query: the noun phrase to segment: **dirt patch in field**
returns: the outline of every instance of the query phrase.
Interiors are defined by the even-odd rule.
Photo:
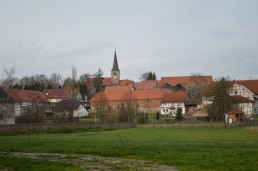
[[[258,127],[249,127],[245,128],[245,129],[258,132]]]
[[[38,153],[29,153],[13,152],[9,153],[5,152],[7,153],[0,153],[0,156],[17,157],[21,157],[33,159],[45,159],[51,161],[55,161],[65,163],[71,163],[75,165],[79,165],[83,170],[92,171],[104,171],[102,170],[109,171],[123,170],[132,171],[155,171],[159,170],[166,171],[176,171],[176,169],[170,166],[154,164],[152,162],[143,160],[128,159],[120,158],[102,157],[98,156],[86,155],[72,155],[60,154]]]

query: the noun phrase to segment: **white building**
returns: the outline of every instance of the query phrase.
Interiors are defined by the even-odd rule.
[[[184,115],[186,113],[185,110],[185,101],[187,97],[187,93],[185,92],[169,92],[171,93],[166,92],[166,94],[164,91],[163,97],[161,101],[161,107],[160,105],[161,111],[161,115],[170,115],[175,116],[176,114],[177,109],[180,108],[182,109],[182,114]]]

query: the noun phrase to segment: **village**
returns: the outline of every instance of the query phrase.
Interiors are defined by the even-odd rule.
[[[175,76],[167,77],[161,77],[159,80],[155,79],[148,79],[137,82],[130,80],[121,80],[120,77],[123,73],[119,68],[117,55],[114,51],[113,65],[110,77],[87,78],[87,89],[91,97],[86,96],[80,92],[78,88],[70,86],[49,89],[45,88],[41,91],[28,90],[3,87],[0,88],[0,97],[1,101],[0,108],[0,125],[12,125],[22,123],[44,123],[44,119],[52,119],[53,123],[68,122],[76,122],[77,118],[88,117],[92,117],[95,123],[116,122],[147,122],[149,115],[153,115],[157,120],[160,118],[175,118],[179,109],[183,118],[192,118],[205,120],[209,121],[210,119],[208,114],[207,107],[213,103],[213,98],[209,94],[209,87],[218,81],[210,75]],[[233,107],[225,115],[226,122],[230,124],[240,122],[245,118],[252,119],[258,114],[258,80],[230,80],[232,85],[228,93],[232,97]]]

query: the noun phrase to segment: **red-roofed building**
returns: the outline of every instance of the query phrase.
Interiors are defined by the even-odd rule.
[[[137,90],[133,91],[133,98],[134,96],[137,102],[139,107],[138,111],[140,112],[149,113],[153,113],[160,112],[160,104],[163,96],[163,92],[159,89],[154,89],[150,90]]]
[[[47,102],[45,97],[42,93],[38,91],[26,90],[8,89],[0,88],[0,124],[15,124],[15,116],[19,116],[27,112],[27,109],[31,107],[35,104],[36,105],[40,105]],[[8,107],[7,111],[6,109],[7,105]]]
[[[132,90],[133,90],[133,86],[131,85],[127,86],[109,86],[105,88],[105,92],[126,92]]]
[[[69,97],[69,93],[67,89],[65,88],[61,88],[63,89],[44,89],[42,93],[43,94],[44,94],[50,103],[55,103],[59,102],[64,99],[67,99]]]
[[[135,84],[135,82],[131,80],[120,80],[119,85],[120,86],[127,86],[131,85],[134,86]]]
[[[115,50],[114,57],[113,66],[111,72],[111,77],[106,77],[102,78],[101,84],[101,88],[100,91],[105,91],[105,88],[111,86],[130,86],[128,85],[134,86],[135,82],[130,80],[120,80],[120,70],[119,70],[117,58],[116,52]],[[94,86],[94,79],[96,78],[88,78],[87,81],[87,87],[91,94],[95,94],[96,92],[96,90]]]
[[[253,94],[258,95],[258,80],[239,80],[235,82],[244,86],[252,92]]]
[[[103,85],[108,86],[112,86],[112,82],[111,78],[103,78],[102,83]]]
[[[235,108],[233,109],[227,113],[226,118],[226,122],[232,124],[230,123],[242,122],[244,117],[244,113],[241,109],[237,108]]]
[[[161,77],[161,84],[162,86],[168,83],[174,86],[178,84],[184,85],[183,86],[187,89],[188,89],[195,85],[205,84],[204,85],[210,84],[214,81],[213,80],[212,76],[179,76],[177,77]]]
[[[115,86],[111,87],[107,87],[105,91],[99,93],[91,99],[91,109],[94,113],[95,112],[97,111],[98,101],[105,99],[109,107],[112,111],[112,112],[116,112],[119,110],[119,106],[123,103],[125,104],[126,102],[131,101],[134,105],[135,103],[135,110],[137,110],[137,112],[152,113],[159,112],[160,110],[160,102],[162,98],[163,95],[161,90],[157,89],[151,90],[134,90],[133,91],[132,86]]]
[[[172,92],[168,93],[164,93],[161,102],[161,107],[160,105],[161,110],[161,114],[164,115],[168,115],[172,114],[174,117],[176,114],[176,112],[178,108],[181,108],[182,110],[182,114],[185,114],[185,102],[188,96],[188,93],[186,92]]]
[[[143,81],[135,83],[134,88],[137,90],[152,89],[158,88],[158,85],[156,80],[143,80]]]
[[[242,80],[238,81],[235,81],[232,88],[230,92],[230,94],[233,98],[233,103],[234,101],[235,108],[239,109],[244,112],[244,114],[248,117],[252,117],[253,114],[258,114],[258,86],[258,80]]]

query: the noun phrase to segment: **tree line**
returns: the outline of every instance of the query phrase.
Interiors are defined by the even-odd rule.
[[[25,76],[21,78],[16,77],[15,75],[15,71],[14,67],[10,68],[4,68],[3,71],[3,75],[1,79],[0,80],[0,85],[5,88],[17,89],[30,90],[38,91],[42,91],[45,89],[68,88],[71,92],[73,95],[80,93],[84,100],[86,96],[90,98],[91,97],[102,89],[101,88],[104,73],[103,72],[100,68],[96,72],[92,74],[88,73],[81,74],[78,79],[77,75],[77,71],[75,66],[72,66],[72,69],[71,76],[65,77],[58,73],[53,73],[48,77],[47,75],[43,74],[37,74],[30,76]],[[94,90],[95,91],[90,91],[89,88],[93,88]]]

